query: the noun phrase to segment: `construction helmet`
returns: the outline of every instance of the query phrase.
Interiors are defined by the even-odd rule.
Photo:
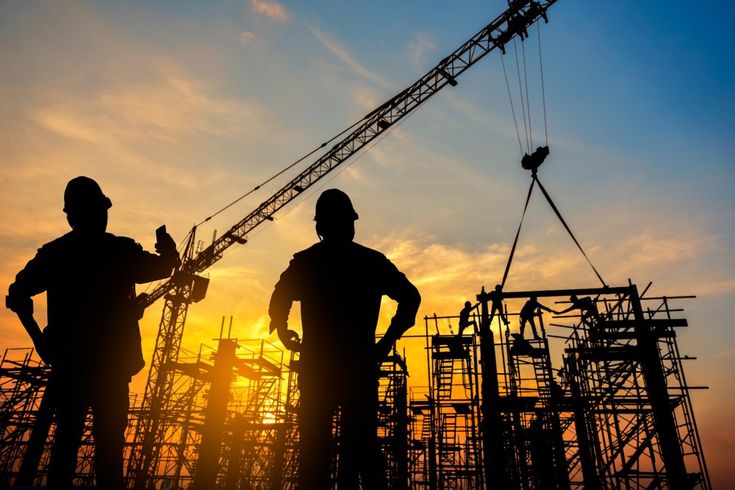
[[[93,209],[108,209],[112,206],[112,202],[108,197],[104,195],[98,183],[94,180],[85,176],[79,176],[69,181],[64,192],[64,206],[63,211],[68,214]]]
[[[360,218],[355,210],[348,195],[342,191],[337,189],[328,189],[321,194],[317,201],[316,206],[314,221],[323,222],[335,222],[351,220],[351,222]]]

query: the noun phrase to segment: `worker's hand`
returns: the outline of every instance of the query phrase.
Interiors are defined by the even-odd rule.
[[[394,341],[387,336],[384,336],[375,344],[374,355],[377,362],[382,362],[390,353],[393,347]]]
[[[53,360],[52,348],[49,344],[48,337],[44,332],[39,335],[32,338],[35,350],[43,362],[48,365],[51,365]]]
[[[20,296],[10,294],[6,296],[6,307],[17,314],[20,317],[32,315],[34,311],[32,298]]]
[[[158,237],[155,247],[156,252],[162,255],[169,255],[178,254],[176,250],[176,244],[173,238],[166,232],[162,232]]]
[[[286,348],[293,351],[301,351],[301,346],[300,339],[298,333],[292,330],[288,329],[278,329],[278,336],[281,341]]]

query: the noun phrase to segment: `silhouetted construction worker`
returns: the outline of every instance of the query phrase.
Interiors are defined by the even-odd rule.
[[[462,336],[463,332],[467,327],[472,326],[477,327],[477,322],[473,320],[470,322],[469,318],[473,308],[470,301],[466,301],[462,309],[459,314],[459,328],[457,336]]]
[[[596,325],[600,317],[598,309],[594,300],[589,297],[578,298],[575,294],[570,297],[571,306],[557,313],[561,314],[566,313],[575,309],[579,310],[581,314],[580,322],[590,326]]]
[[[144,366],[138,322],[142,310],[136,306],[135,284],[169,277],[179,260],[174,241],[164,230],[158,231],[157,254],[148,253],[132,239],[107,233],[108,210],[112,204],[95,181],[87,177],[77,177],[68,182],[64,195],[64,208],[71,231],[39,249],[35,257],[17,274],[15,282],[9,286],[7,306],[17,313],[42,358],[52,367],[48,388],[53,397],[57,423],[48,474],[48,489],[71,489],[86,413],[91,406],[93,414],[93,432],[95,443],[95,470],[98,489],[123,489],[122,459],[128,406],[128,382]],[[46,291],[48,325],[42,332],[33,317],[33,296]]]
[[[300,489],[306,490],[330,488],[330,460],[332,419],[337,409],[341,410],[341,428],[338,483],[340,489],[357,489],[359,479],[365,489],[386,489],[385,469],[377,435],[378,388],[379,362],[387,356],[395,342],[414,323],[420,300],[419,292],[383,254],[353,242],[355,231],[354,222],[358,217],[348,196],[340,190],[330,189],[322,193],[316,204],[316,232],[322,241],[296,254],[275,287],[269,306],[271,332],[276,329],[281,340],[287,348],[301,351],[299,377],[300,401]],[[399,303],[386,334],[375,344],[375,335],[381,300],[384,294]],[[293,301],[300,301],[303,332],[303,341],[286,324]]]
[[[520,312],[520,336],[523,337],[526,323],[530,324],[533,334],[535,339],[540,339],[535,324],[535,317],[539,311],[537,310],[544,310],[552,313],[556,313],[555,311],[539,303],[536,296],[531,296],[527,302],[525,303]]]
[[[492,325],[493,320],[496,313],[497,312],[505,325],[508,326],[510,322],[507,319],[503,305],[503,301],[502,286],[498,284],[495,286],[494,290],[487,294],[487,296],[491,302],[491,310],[489,320],[489,325]]]

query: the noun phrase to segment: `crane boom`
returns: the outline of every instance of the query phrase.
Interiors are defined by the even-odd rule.
[[[168,458],[161,452],[174,451],[180,445],[173,441],[180,436],[166,414],[175,411],[176,402],[172,398],[176,373],[170,367],[177,361],[189,305],[203,298],[199,274],[221,259],[225,251],[233,245],[246,242],[248,234],[318,181],[406,116],[448,84],[456,87],[458,77],[496,47],[505,52],[505,45],[517,36],[524,39],[530,26],[541,18],[547,21],[546,11],[557,0],[510,0],[508,9],[473,36],[414,83],[365,116],[347,135],[259,206],[200,252],[193,253],[194,233],[190,234],[184,259],[179,269],[171,278],[157,286],[139,301],[140,306],[147,307],[160,298],[166,298],[153,354],[142,404],[128,463],[128,478],[134,489],[141,490],[153,487],[153,475],[163,473],[172,486],[177,486],[183,470],[183,456]]]
[[[547,20],[546,11],[556,0],[540,2],[524,0],[512,2],[509,8],[410,86],[365,116],[360,125],[230,229],[193,257],[182,264],[181,270],[192,274],[201,273],[219,260],[231,245],[245,242],[248,234],[307,189],[363,148],[391,126],[402,119],[448,84],[453,86],[457,85],[456,78],[496,47],[504,52],[504,45],[516,36],[525,37],[527,28],[540,18]],[[170,279],[155,288],[143,301],[146,307],[175,288],[174,280]]]

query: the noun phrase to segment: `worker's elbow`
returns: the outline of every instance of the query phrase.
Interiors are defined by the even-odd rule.
[[[177,267],[181,264],[181,260],[178,252],[174,251],[173,253],[162,254],[159,256],[162,263],[162,268],[166,269],[166,275],[167,277],[171,275]]]
[[[412,283],[411,285],[410,300],[409,300],[411,304],[415,306],[417,312],[420,305],[422,299],[419,291]]]
[[[33,301],[30,295],[20,290],[15,283],[10,285],[5,302],[5,307],[18,314],[33,314]]]

